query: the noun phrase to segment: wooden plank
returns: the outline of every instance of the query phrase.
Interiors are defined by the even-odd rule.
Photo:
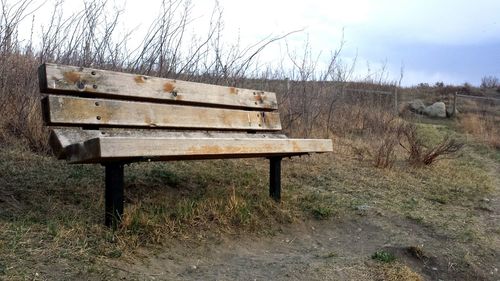
[[[266,139],[256,138],[252,139],[244,138],[142,138],[120,137],[100,137],[88,140],[82,143],[70,145],[67,149],[68,160],[73,163],[90,163],[132,159],[130,161],[159,160],[174,160],[199,159],[255,157],[297,155],[318,152],[329,152],[333,150],[331,139]]]
[[[71,126],[94,125],[101,127],[109,126],[134,127],[183,128],[237,130],[275,131],[281,130],[281,126],[278,112],[248,111],[233,109],[226,109],[176,105],[141,102],[136,102],[63,96],[50,96],[45,97],[43,102],[47,125],[60,125]]]
[[[50,136],[50,143],[53,153],[60,159],[66,158],[65,149],[69,146],[76,143],[81,143],[94,138],[103,137],[123,137],[146,138],[177,138],[181,139],[186,138],[256,138],[264,138],[283,139],[287,137],[283,134],[269,133],[259,133],[251,134],[239,132],[224,132],[202,131],[171,131],[159,129],[155,130],[145,129],[102,128],[98,130],[84,130],[80,128],[70,127],[63,127],[59,128],[52,128]]]
[[[500,102],[500,98],[488,97],[477,96],[467,95],[456,94],[456,97],[464,98],[475,99],[485,100],[497,102],[497,101]]]
[[[202,104],[220,107],[228,107],[245,108],[269,111],[277,109],[276,93],[199,83],[140,75],[71,66],[51,64],[40,65],[39,76],[40,92],[45,93],[51,93],[83,96],[87,97],[121,98],[187,104]]]
[[[49,144],[51,148],[54,155],[59,159],[65,159],[66,156],[65,151],[66,147],[72,144],[86,141],[86,140],[102,136],[101,135],[101,132],[97,130],[84,130],[73,128],[62,128],[60,129],[55,129],[51,130],[49,138]]]

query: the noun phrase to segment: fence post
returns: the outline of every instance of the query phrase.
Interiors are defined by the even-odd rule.
[[[397,85],[394,91],[394,107],[395,115],[398,115],[398,88]]]
[[[454,93],[453,104],[453,112],[452,116],[455,117],[456,115],[457,99],[457,92]]]

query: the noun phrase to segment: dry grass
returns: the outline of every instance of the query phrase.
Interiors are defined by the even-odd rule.
[[[20,54],[0,54],[0,61],[4,67],[0,67],[0,85],[4,85],[0,89],[0,106],[2,109],[2,114],[0,118],[0,144],[5,143],[23,141],[34,151],[44,152],[48,150],[47,144],[48,138],[47,130],[43,125],[42,117],[40,109],[39,94],[37,88],[36,71],[37,67],[37,63],[33,57]],[[12,65],[17,66],[12,69]]]
[[[377,264],[375,268],[375,277],[377,280],[394,281],[422,281],[425,279],[417,273],[413,271],[407,266],[400,263],[396,262],[392,264]]]
[[[286,202],[280,205],[268,197],[266,176],[259,176],[267,173],[267,161],[223,161],[134,164],[126,168],[126,207],[123,226],[114,233],[103,226],[103,169],[99,166],[70,166],[46,156],[40,156],[20,147],[10,147],[0,152],[1,163],[0,214],[0,265],[6,266],[7,277],[31,276],[36,271],[44,271],[43,265],[54,259],[65,260],[68,267],[81,268],[81,264],[90,265],[85,271],[92,271],[95,265],[100,271],[107,268],[98,266],[100,258],[128,257],[139,247],[171,243],[172,239],[196,241],[224,234],[254,233],[258,235],[265,235],[276,231],[280,225],[290,223],[300,214],[300,207]],[[254,164],[263,166],[253,169]]]
[[[103,168],[96,165],[69,165],[49,157],[35,154],[23,146],[7,146],[0,152],[0,206],[0,238],[2,262],[6,268],[7,276],[15,277],[30,276],[37,270],[44,270],[43,265],[54,260],[64,261],[69,272],[73,272],[72,267],[81,268],[87,274],[108,275],[100,261],[120,257],[135,257],[135,250],[142,247],[174,243],[178,240],[203,241],[214,236],[253,233],[257,235],[268,235],[278,231],[281,225],[305,218],[328,219],[332,217],[343,220],[369,213],[375,213],[385,217],[395,217],[421,225],[437,235],[442,235],[464,245],[473,245],[479,251],[489,248],[495,234],[487,231],[474,213],[484,197],[488,197],[494,183],[480,156],[469,148],[456,158],[440,161],[431,168],[415,168],[398,159],[392,169],[374,169],[371,159],[360,159],[353,152],[351,139],[335,138],[335,153],[284,161],[283,169],[283,204],[277,205],[268,197],[267,184],[268,162],[259,159],[132,164],[126,167],[126,207],[123,227],[114,233],[102,226],[103,213]],[[429,135],[439,138],[443,133],[442,127],[426,124]],[[368,206],[368,211],[360,212],[360,206]],[[394,274],[403,274],[406,270],[398,270]],[[451,253],[458,258],[462,252]]]
[[[467,113],[469,114],[464,114],[458,118],[459,125],[464,132],[471,135],[478,140],[496,149],[500,149],[500,117],[495,117],[494,115],[484,114],[486,115],[471,113]]]

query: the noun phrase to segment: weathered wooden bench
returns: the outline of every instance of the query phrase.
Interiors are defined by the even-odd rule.
[[[45,124],[51,127],[50,146],[59,159],[65,159],[72,163],[101,163],[105,168],[105,225],[116,227],[123,213],[124,164],[141,161],[159,161],[228,158],[263,157],[270,159],[270,197],[280,201],[281,158],[318,152],[332,152],[332,140],[314,139],[291,139],[281,134],[276,134],[281,128],[275,93],[205,84],[70,66],[51,64],[42,64],[39,69],[40,92],[46,94],[41,101]]]

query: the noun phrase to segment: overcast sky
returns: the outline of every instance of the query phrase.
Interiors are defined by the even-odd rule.
[[[373,71],[386,62],[390,80],[397,80],[401,65],[404,65],[403,85],[411,85],[423,82],[432,84],[438,81],[456,84],[467,82],[478,85],[484,75],[494,75],[500,77],[500,0],[371,0],[282,0],[218,0],[223,10],[226,41],[234,40],[239,36],[243,45],[251,44],[271,34],[276,35],[299,29],[303,31],[288,38],[287,43],[292,49],[301,50],[307,37],[315,54],[322,54],[320,61],[325,63],[331,51],[337,48],[344,32],[345,45],[342,55],[346,62],[357,56],[356,76],[362,77],[366,74],[368,67]],[[114,0],[119,5],[125,5],[124,18],[128,29],[135,28],[139,31],[148,27],[151,20],[158,12],[158,4],[161,0],[132,0],[124,1]],[[192,16],[195,20],[191,26],[192,30],[206,32],[204,27],[214,5],[214,0],[191,0],[194,6]],[[260,60],[272,64],[284,53],[284,42],[273,45],[261,55]],[[37,21],[45,21],[47,12],[42,9],[37,14]],[[69,9],[77,7],[76,0],[71,0]]]
[[[367,61],[373,69],[386,61],[393,78],[396,80],[403,62],[405,70],[403,83],[407,85],[422,82],[433,83],[437,81],[460,84],[466,82],[478,84],[483,75],[493,75],[500,76],[500,1],[496,0],[411,0],[371,0],[338,0],[278,1],[260,0],[246,1],[220,0],[225,12],[227,26],[240,27],[242,34],[248,34],[249,38],[258,38],[271,31],[282,32],[305,27],[305,34],[295,35],[293,42],[298,45],[308,34],[313,50],[327,53],[338,46],[343,28],[345,29],[345,39],[346,43],[343,56],[352,57],[358,54],[357,72],[361,75],[367,70]]]

